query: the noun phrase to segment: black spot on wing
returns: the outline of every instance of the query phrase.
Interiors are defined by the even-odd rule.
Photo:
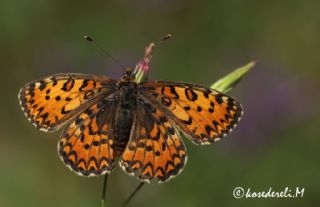
[[[174,87],[175,86],[170,85],[169,88],[170,86],[170,90],[171,94],[172,94],[175,96],[172,98],[179,99],[179,96]]]
[[[185,90],[185,94],[188,100],[193,101],[197,100],[198,96],[191,88],[186,88]]]
[[[39,89],[42,91],[46,86],[46,82],[44,80],[40,80],[39,82],[40,84]]]
[[[170,106],[172,103],[171,99],[168,97],[162,97],[161,100],[162,104],[166,106]]]
[[[222,97],[224,96],[221,94],[217,94],[215,98],[218,104],[222,104],[223,100]]]
[[[75,82],[74,80],[70,78],[71,79],[69,79],[64,83],[62,88],[61,89],[66,92],[70,91],[73,87]]]

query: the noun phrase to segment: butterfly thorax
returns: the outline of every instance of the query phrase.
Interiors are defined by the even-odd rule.
[[[138,84],[133,81],[129,80],[123,80],[118,83],[119,96],[119,103],[118,105],[115,113],[114,128],[115,144],[114,145],[115,149],[118,154],[121,154],[125,148],[128,142],[133,121],[133,118],[134,112],[136,108],[136,104],[137,90]]]

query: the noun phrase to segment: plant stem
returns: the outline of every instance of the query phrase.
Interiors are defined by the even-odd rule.
[[[107,173],[104,177],[102,192],[101,203],[101,207],[104,207],[105,205],[106,195],[107,185],[108,175]]]
[[[137,187],[132,193],[126,200],[123,204],[122,207],[125,207],[135,195],[142,187],[145,183],[146,182],[141,182]]]

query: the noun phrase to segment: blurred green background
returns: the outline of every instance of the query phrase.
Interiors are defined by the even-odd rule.
[[[270,1],[243,1],[237,0],[221,1],[162,0],[110,1],[98,1],[0,0],[0,61],[1,65],[0,150],[0,207],[28,206],[71,207],[100,206],[102,178],[87,178],[79,177],[69,171],[58,158],[56,147],[60,132],[49,134],[37,131],[25,118],[18,104],[17,93],[25,83],[49,75],[62,72],[75,72],[101,74],[119,79],[122,71],[115,63],[83,39],[83,35],[89,34],[93,37],[125,66],[134,66],[143,56],[145,46],[151,41],[158,41],[167,33],[172,33],[173,38],[155,50],[150,79],[183,81],[209,85],[234,69],[252,60],[258,60],[258,64],[250,73],[230,94],[240,100],[245,110],[245,115],[236,130],[220,142],[210,146],[196,146],[185,140],[189,157],[185,170],[176,178],[165,184],[153,183],[145,186],[131,202],[129,206],[185,206],[320,206],[319,152],[320,138],[319,128],[320,46],[320,1],[304,0]],[[107,194],[107,206],[119,206],[138,184],[137,178],[126,176],[117,166],[109,178]],[[255,191],[268,191],[269,187],[281,192],[286,186],[305,188],[304,198],[290,199],[235,199],[232,194],[233,189],[238,186]]]

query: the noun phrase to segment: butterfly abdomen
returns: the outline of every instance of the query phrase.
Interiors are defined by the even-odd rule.
[[[116,114],[114,122],[114,132],[115,140],[114,149],[118,152],[116,153],[121,154],[125,148],[129,140],[129,138],[133,121],[133,118],[134,112],[136,108],[137,84],[133,82],[129,81],[125,81],[127,82],[120,82],[119,86],[120,94],[119,100],[119,104],[115,113]]]

